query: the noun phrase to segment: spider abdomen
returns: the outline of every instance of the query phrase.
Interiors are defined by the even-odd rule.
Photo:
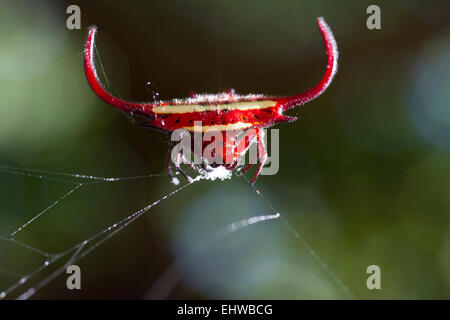
[[[153,119],[148,125],[168,131],[173,131],[179,129],[185,129],[192,132],[197,131],[205,132],[213,130],[218,131],[243,130],[253,128],[269,127],[275,123],[289,120],[289,118],[281,115],[277,100],[261,100],[257,101],[244,101],[227,103],[203,105],[199,104],[190,104],[166,105],[155,107],[153,110],[155,114]]]

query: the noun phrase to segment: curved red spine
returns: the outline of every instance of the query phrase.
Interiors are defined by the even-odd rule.
[[[316,98],[324,92],[330,84],[334,77],[337,71],[338,63],[338,52],[337,45],[335,39],[331,30],[322,17],[318,17],[317,20],[320,31],[323,37],[326,48],[327,56],[328,58],[327,67],[324,75],[320,82],[313,88],[301,94],[288,97],[280,98],[280,105],[283,111],[284,110],[300,105],[304,104]]]
[[[111,105],[117,108],[126,112],[130,112],[137,113],[143,115],[149,116],[153,115],[152,109],[153,104],[135,103],[125,101],[113,96],[105,90],[103,86],[98,78],[94,62],[94,55],[95,37],[97,29],[96,26],[92,26],[89,30],[89,33],[84,52],[84,67],[86,76],[89,83],[92,89],[102,100]]]

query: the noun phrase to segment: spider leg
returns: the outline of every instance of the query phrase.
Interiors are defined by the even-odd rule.
[[[257,163],[258,158],[258,154],[257,154],[244,169],[240,170],[243,172],[241,173],[245,173],[252,165]],[[260,152],[259,149],[259,134],[257,134],[257,137],[256,137],[258,145],[258,153]]]
[[[257,155],[256,157],[253,157],[255,158],[251,161],[250,162],[247,166],[242,169],[241,171],[244,173],[254,164],[256,164],[258,157]]]
[[[267,160],[267,153],[264,141],[264,137],[261,134],[260,130],[258,128],[257,130],[257,136],[258,150],[260,162],[258,166],[257,170],[251,182],[252,186],[254,184],[262,169],[264,165]]]
[[[238,148],[234,147],[233,154],[233,162],[229,164],[226,164],[225,167],[228,170],[234,170],[238,164],[240,157],[237,151],[237,149]]]
[[[183,155],[181,151],[176,155],[176,158],[174,162],[174,165],[178,172],[185,177],[185,178],[189,183],[193,182],[193,180],[190,176],[185,173],[181,167],[182,159],[183,159]]]
[[[248,151],[250,147],[251,144],[258,138],[259,130],[257,129],[254,129],[247,131],[242,139],[238,142],[236,147],[235,148],[234,157],[234,161],[231,165],[226,168],[229,170],[233,170],[239,163],[242,157],[245,157],[245,155]],[[247,171],[251,166],[252,164],[256,163],[257,157],[257,156],[241,171],[243,172]]]
[[[173,147],[176,145],[173,143],[171,143],[169,149],[168,154],[167,154],[165,163],[166,169],[170,177],[173,184],[177,185],[179,184],[179,180],[176,176],[176,175],[172,169],[172,162],[173,162],[174,165],[176,169],[188,182],[192,182],[194,180],[182,170],[181,165],[182,160],[184,156],[181,151],[176,155],[174,160],[172,161],[172,153]]]
[[[172,169],[172,161],[171,156],[174,145],[175,144],[171,143],[169,149],[168,154],[167,154],[165,163],[166,169],[173,184],[178,185],[179,183],[179,181]]]
[[[227,170],[234,170],[238,164],[240,158],[237,152],[237,148],[235,147],[234,146],[233,155],[233,162],[224,166]]]
[[[242,154],[241,155],[238,151],[239,147],[236,147],[234,153],[233,158],[233,162],[230,164],[228,164],[224,167],[228,170],[234,170],[237,166],[238,165],[240,160],[241,160]],[[246,153],[244,152],[243,152],[244,154]]]
[[[230,135],[226,135],[225,142],[226,143],[225,150],[226,148],[225,155],[225,161],[224,168],[228,170],[234,170],[237,165],[239,160],[239,156],[238,153],[235,138],[236,140],[236,136],[229,134]],[[230,162],[228,158],[231,154],[232,158]],[[232,141],[227,140],[232,138]]]
[[[228,170],[232,170],[236,168],[234,167],[236,167],[238,163],[238,159],[235,159],[237,160],[233,160],[235,161],[230,165],[225,166],[225,168]]]

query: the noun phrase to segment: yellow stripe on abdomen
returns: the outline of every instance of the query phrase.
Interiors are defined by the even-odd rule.
[[[160,114],[178,113],[182,114],[185,113],[189,113],[211,111],[220,111],[227,110],[231,111],[236,110],[244,110],[263,109],[273,107],[276,105],[276,101],[266,100],[261,101],[253,101],[241,102],[222,104],[200,105],[193,104],[187,105],[173,105],[159,106],[152,109],[153,113]]]

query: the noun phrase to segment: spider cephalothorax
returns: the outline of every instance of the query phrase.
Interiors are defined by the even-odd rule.
[[[232,139],[234,143],[225,145],[223,155],[231,154],[231,160],[221,162],[219,166],[224,167],[230,170],[235,168],[239,159],[246,151],[252,142],[257,142],[260,162],[252,183],[256,180],[267,158],[267,154],[263,138],[260,129],[270,127],[280,122],[295,122],[296,118],[283,115],[285,110],[301,105],[312,100],[324,92],[331,82],[337,70],[338,51],[336,43],[332,33],[324,19],[320,17],[317,22],[325,43],[328,60],[326,71],[322,79],[315,87],[301,94],[285,97],[271,97],[253,94],[245,95],[238,95],[233,90],[218,94],[211,94],[193,95],[187,98],[148,103],[138,103],[128,102],[113,96],[106,91],[98,79],[94,63],[94,46],[96,30],[95,26],[90,28],[84,52],[84,65],[87,78],[92,89],[103,101],[125,112],[141,115],[149,120],[142,125],[155,128],[171,133],[178,129],[182,129],[192,132],[199,131],[203,133],[212,131],[219,132],[224,136],[224,142],[229,132],[236,130],[250,130],[243,143]],[[172,161],[179,172],[189,179],[180,167],[181,156],[176,160],[170,157],[167,163],[168,173],[175,179],[171,167]],[[217,165],[209,163],[206,169]],[[243,171],[249,169],[248,165]]]

